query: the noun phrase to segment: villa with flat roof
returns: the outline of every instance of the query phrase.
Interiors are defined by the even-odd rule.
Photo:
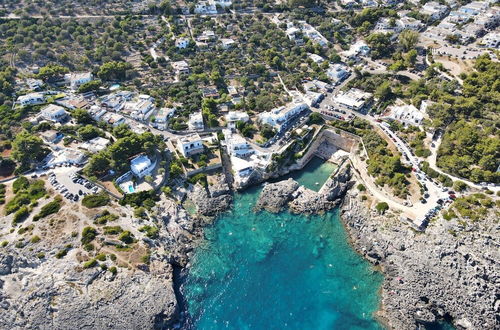
[[[155,164],[151,162],[151,161],[148,156],[143,154],[136,157],[131,160],[130,164],[132,173],[137,177],[139,178],[143,178],[144,176],[149,175],[154,168]]]
[[[203,142],[199,135],[200,134],[192,134],[179,138],[177,141],[177,147],[181,154],[185,157],[189,157],[189,156],[203,152],[204,150]]]

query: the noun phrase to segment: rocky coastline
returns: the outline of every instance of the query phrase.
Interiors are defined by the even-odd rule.
[[[299,185],[295,180],[291,179],[266,184],[261,193],[255,207],[256,212],[264,209],[270,212],[279,212],[287,206],[292,213],[301,214],[316,214],[325,212],[339,205],[342,198],[352,184],[350,181],[351,175],[351,171],[349,166],[342,166],[335,176],[329,178],[318,192],[311,190]]]
[[[357,191],[349,190],[353,185],[350,166],[345,165],[316,192],[302,187],[292,179],[266,184],[256,205],[255,211],[263,209],[276,213],[287,207],[291,212],[307,214],[321,213],[341,205],[341,218],[356,250],[385,274],[381,292],[381,307],[376,316],[390,329],[423,329],[439,320],[451,320],[458,329],[495,329],[500,327],[500,300],[498,294],[500,279],[498,266],[499,254],[498,221],[490,218],[466,228],[455,222],[442,220],[431,224],[425,233],[416,232],[395,215],[378,215],[357,196]],[[158,239],[142,238],[142,242],[152,250],[150,263],[136,268],[124,268],[114,275],[100,268],[82,269],[77,255],[67,254],[72,258],[41,260],[37,256],[38,250],[17,249],[9,246],[0,251],[0,327],[15,329],[27,328],[60,329],[76,324],[83,328],[135,328],[139,329],[189,327],[179,283],[189,270],[189,261],[206,225],[210,224],[216,215],[230,207],[232,202],[231,190],[222,178],[217,184],[206,186],[197,185],[187,196],[196,204],[198,216],[190,216],[178,203],[163,197],[152,212],[159,227]],[[78,238],[64,237],[43,248],[53,254],[63,246],[78,245]],[[130,211],[125,218],[136,229],[145,223],[134,219]]]
[[[498,265],[499,256],[499,224],[492,218],[487,218],[481,223],[467,229],[458,223],[441,219],[431,224],[425,233],[417,232],[399,220],[397,216],[386,215],[382,216],[370,210],[360,199],[355,191],[350,191],[343,201],[341,217],[356,250],[374,265],[379,267],[384,275],[384,280],[381,290],[381,307],[376,316],[390,329],[423,329],[437,322],[444,321],[452,323],[457,329],[498,329],[500,325],[499,313],[500,303],[498,292],[500,273]]]
[[[67,329],[72,327],[95,329],[171,329],[180,327],[184,317],[182,298],[179,292],[179,281],[183,277],[182,270],[187,267],[192,250],[202,236],[202,229],[210,220],[204,217],[190,217],[182,207],[172,200],[163,198],[151,212],[159,229],[158,235],[154,240],[144,236],[136,242],[151,252],[148,263],[135,263],[133,267],[120,266],[115,274],[102,267],[82,268],[83,253],[76,248],[80,244],[79,237],[67,236],[41,242],[30,249],[16,247],[10,245],[0,250],[0,328],[5,329]],[[135,219],[131,211],[122,213],[123,221],[131,224],[130,230],[139,235],[139,228],[151,221]],[[67,249],[67,255],[61,258],[53,256],[62,249]],[[44,258],[39,257],[42,251],[46,254]],[[122,212],[129,209],[120,208]]]

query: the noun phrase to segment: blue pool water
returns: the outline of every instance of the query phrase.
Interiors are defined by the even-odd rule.
[[[334,211],[321,216],[309,217],[287,213],[271,214],[266,212],[254,213],[253,208],[261,188],[253,188],[235,196],[234,209],[220,217],[213,226],[205,230],[206,241],[195,251],[190,272],[182,287],[195,329],[382,329],[372,316],[378,305],[377,291],[383,278],[349,246],[345,231],[339,220],[338,212]],[[308,174],[301,179],[310,182],[317,180],[316,171],[327,171],[321,167],[305,169]]]
[[[128,188],[129,193],[134,193],[135,191],[134,187],[132,186],[134,185],[129,185]]]

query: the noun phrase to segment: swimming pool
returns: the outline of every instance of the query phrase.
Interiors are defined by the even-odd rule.
[[[135,191],[135,190],[132,184],[131,183],[128,187],[128,192],[130,193],[134,193]]]

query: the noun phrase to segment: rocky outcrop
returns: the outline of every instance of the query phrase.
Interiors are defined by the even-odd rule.
[[[500,305],[498,290],[500,282],[499,253],[500,239],[498,222],[491,216],[478,223],[470,224],[467,230],[461,224],[440,219],[430,224],[425,233],[416,232],[396,217],[381,216],[371,211],[351,191],[345,199],[342,209],[342,219],[357,250],[374,264],[380,266],[384,274],[384,280],[381,291],[382,301],[379,316],[392,329],[410,329],[421,328],[438,320],[451,319],[458,329],[500,329],[499,309]]]
[[[165,327],[172,327],[177,320],[177,305],[172,283],[172,269],[168,263],[156,261],[152,262],[147,273],[135,270],[121,270],[116,276],[99,268],[83,270],[68,260],[53,259],[45,262],[20,256],[16,251],[8,250],[8,258],[2,257],[2,261],[9,260],[11,271],[3,276],[0,297],[0,329],[24,329],[28,328],[45,329],[91,328],[96,329],[150,329],[156,326]]]
[[[294,180],[290,178],[290,179],[282,181],[275,183],[266,184],[261,193],[255,207],[256,211],[264,209],[270,212],[276,213],[282,210],[282,209],[293,197],[295,191],[299,188],[299,184]]]
[[[275,183],[267,184],[262,191],[256,204],[255,210],[265,209],[271,212],[280,212],[287,204],[291,211],[295,213],[310,214],[315,214],[327,211],[338,205],[342,196],[343,196],[350,186],[349,180],[350,178],[350,168],[345,166],[333,177],[329,178],[318,192],[305,188],[292,179],[285,180]]]
[[[349,180],[350,178],[350,167],[344,166],[335,176],[329,178],[318,192],[302,187],[296,192],[295,197],[289,204],[290,210],[295,213],[310,214],[315,214],[324,212],[333,208],[334,207],[339,205],[341,198],[346,192],[350,186]]]
[[[231,206],[232,200],[231,190],[226,182],[224,175],[219,175],[216,180],[216,183],[205,187],[198,183],[193,188],[188,194],[188,198],[196,205],[198,213],[203,216],[208,216],[212,217],[225,211]]]
[[[110,241],[123,242],[103,234],[103,226],[91,222],[99,214],[103,214],[102,210],[93,210],[91,214],[84,215],[82,210],[78,210],[78,217],[73,217],[72,209],[76,205],[65,205],[61,213],[52,216],[62,224],[67,224],[68,228],[56,234],[51,235],[57,228],[53,225],[50,217],[37,221],[34,229],[41,238],[37,243],[14,244],[23,236],[15,236],[15,231],[2,238],[10,241],[6,247],[0,248],[0,329],[68,329],[77,328],[100,329],[130,329],[175,328],[181,320],[180,299],[176,289],[173,267],[186,267],[190,254],[201,234],[202,222],[189,216],[177,203],[163,197],[149,213],[149,219],[133,217],[133,208],[117,206],[106,208],[110,212],[121,216],[107,225],[118,226],[133,233],[135,240],[124,253],[104,243]],[[92,251],[83,250],[79,235],[70,234],[81,232],[81,227],[89,225],[95,227],[99,234],[92,242],[94,247]],[[155,226],[158,230],[156,237],[150,237],[140,230],[144,225]],[[98,259],[98,265],[84,268],[85,262]],[[55,257],[63,249],[67,250],[67,255]],[[150,262],[144,263],[142,258],[148,254]],[[43,231],[46,225],[50,231]]]

